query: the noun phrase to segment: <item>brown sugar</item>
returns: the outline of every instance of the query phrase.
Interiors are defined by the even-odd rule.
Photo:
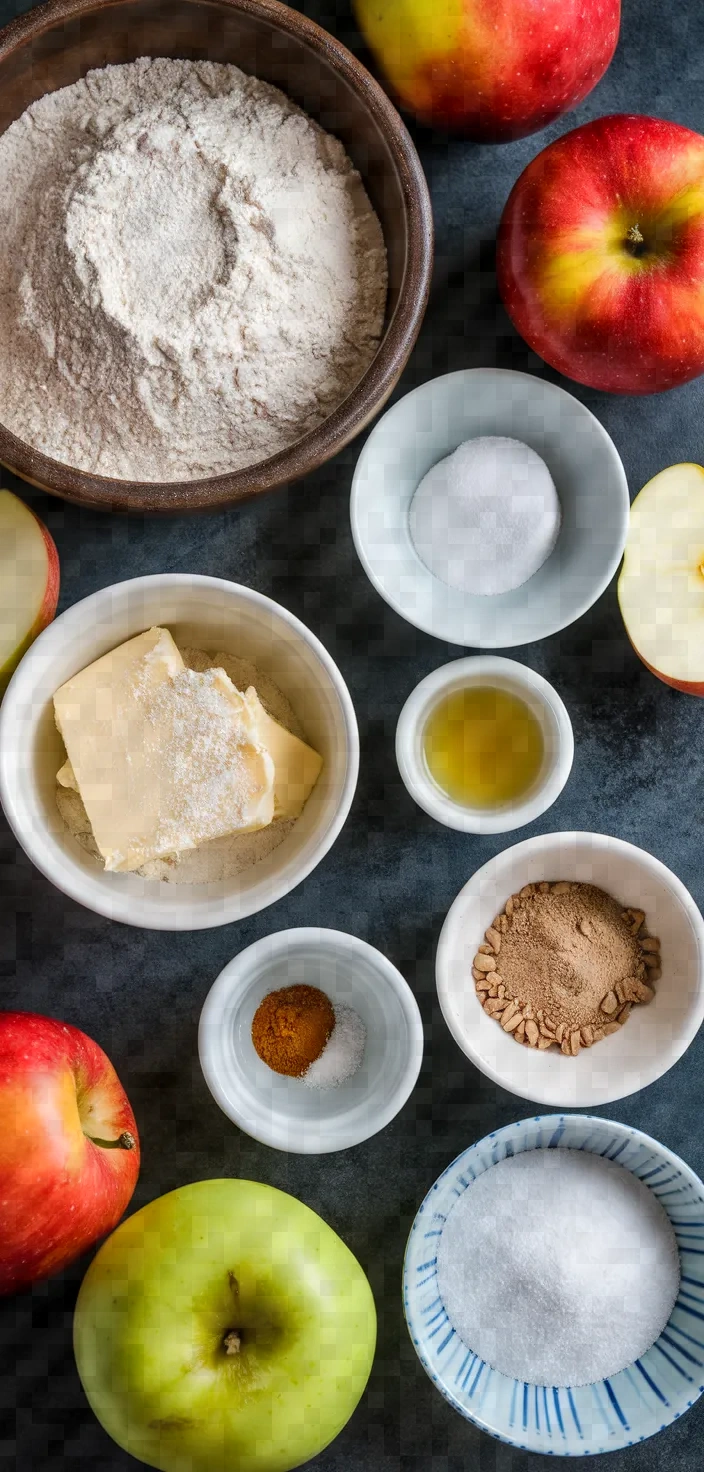
[[[335,1023],[335,1013],[329,998],[318,988],[303,984],[298,984],[270,992],[261,1002],[254,1016],[252,1027],[252,1041],[258,1055],[274,1072],[293,1077],[301,1077],[322,1052],[333,1030]]]
[[[650,1001],[653,995],[652,984],[660,974],[659,940],[647,935],[643,911],[623,908],[616,900],[594,885],[563,881],[528,885],[509,899],[486,933],[486,939],[473,959],[473,973],[477,994],[485,1011],[519,1042],[543,1050],[554,1044],[572,1056],[625,1024],[633,1005]]]

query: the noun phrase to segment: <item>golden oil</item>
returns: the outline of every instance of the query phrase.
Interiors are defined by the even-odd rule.
[[[492,809],[523,798],[536,781],[543,761],[544,743],[541,724],[529,706],[511,691],[497,687],[472,685],[446,693],[431,712],[423,733],[423,748],[427,768],[434,781],[453,801],[474,808]]]

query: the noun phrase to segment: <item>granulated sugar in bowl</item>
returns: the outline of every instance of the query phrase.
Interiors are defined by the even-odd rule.
[[[404,1306],[411,1340],[428,1375],[455,1409],[493,1436],[528,1450],[556,1455],[592,1455],[642,1441],[681,1415],[704,1390],[704,1185],[680,1159],[655,1140],[625,1125],[586,1115],[546,1115],[511,1123],[464,1151],[432,1186],[418,1212],[407,1243],[403,1279]]]

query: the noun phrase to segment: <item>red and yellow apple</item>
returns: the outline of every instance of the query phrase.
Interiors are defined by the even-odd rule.
[[[59,596],[59,561],[56,546],[47,528],[22,500],[6,489],[0,489],[0,696],[26,649],[54,617]]]
[[[611,61],[619,36],[620,0],[355,0],[356,15],[366,40],[393,87],[399,101],[425,123],[489,142],[501,142],[533,133],[581,101],[599,81]]]
[[[86,1274],[75,1309],[74,1344],[78,1371],[91,1407],[108,1434],[133,1456],[166,1472],[287,1472],[319,1453],[344,1427],[366,1387],[375,1349],[376,1315],[370,1286],[358,1261],[332,1229],[302,1202],[270,1186],[243,1180],[221,1178],[182,1187],[154,1201],[127,1219],[101,1248]]]
[[[598,389],[621,393],[642,394],[666,390],[704,372],[704,137],[680,125],[644,116],[619,114],[600,118],[566,134],[542,151],[525,169],[510,194],[499,228],[497,267],[499,286],[506,309],[522,337],[544,360],[566,376]]]
[[[665,683],[689,694],[704,696],[704,468],[690,462],[666,468],[647,483],[632,504],[623,565],[618,584],[619,603],[629,639],[643,663]]]
[[[140,1150],[133,1112],[113,1067],[102,1049],[76,1027],[33,1013],[0,1012],[0,1294],[16,1291],[59,1271],[116,1225],[130,1201],[139,1173]]]

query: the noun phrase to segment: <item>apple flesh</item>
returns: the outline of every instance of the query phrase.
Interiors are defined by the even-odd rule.
[[[367,1383],[375,1347],[376,1315],[369,1283],[352,1253],[325,1222],[297,1199],[266,1185],[228,1178],[184,1186],[156,1200],[123,1223],[96,1255],[81,1286],[75,1313],[74,1346],[79,1374],[92,1409],[110,1436],[135,1457],[166,1472],[286,1472],[313,1457],[334,1439],[351,1415]]]
[[[11,1293],[58,1272],[116,1225],[131,1198],[138,1175],[140,1154],[136,1125],[130,1105],[110,1061],[95,1042],[70,1025],[33,1013],[0,1012],[0,1293]]]
[[[611,61],[619,36],[620,0],[439,0],[354,0],[359,26],[401,103],[427,124],[456,131],[485,142],[502,142],[535,132],[581,101],[599,81]]]
[[[59,561],[56,546],[48,530],[24,502],[7,489],[0,489],[0,696],[4,690],[17,664],[32,642],[54,617],[59,596]]]
[[[562,136],[533,159],[514,186],[503,213],[498,238],[497,269],[500,292],[510,317],[523,338],[544,360],[566,376],[597,389],[642,395],[680,385],[704,371],[704,137],[682,126],[650,117],[619,114],[600,118]]]
[[[622,570],[618,585],[619,604],[630,641],[644,664],[665,683],[689,694],[704,696],[704,467],[685,462],[662,471],[647,483],[633,502]]]

